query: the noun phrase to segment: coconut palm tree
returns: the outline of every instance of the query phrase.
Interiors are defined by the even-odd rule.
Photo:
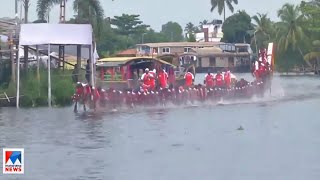
[[[190,33],[194,33],[195,32],[197,28],[193,23],[190,22],[186,25],[185,30],[186,32],[190,34]]]
[[[224,15],[224,22],[225,20],[225,11],[226,5],[227,5],[229,9],[232,13],[234,12],[234,8],[232,4],[235,3],[233,4],[238,4],[238,0],[211,0],[211,12],[216,8],[218,8],[218,12],[220,16],[221,15],[223,11]]]
[[[73,10],[77,13],[76,17],[77,23],[91,23],[96,31],[100,32],[100,29],[103,21],[104,15],[104,11],[102,6],[99,0],[73,0]],[[63,2],[61,1],[66,1],[68,0],[38,0],[37,3],[37,9],[38,17],[40,20],[44,20],[50,7],[57,4],[61,4]]]
[[[294,51],[297,47],[298,48],[300,52],[300,48],[298,44],[303,42],[304,38],[306,38],[304,31],[302,27],[302,23],[303,17],[298,6],[286,3],[278,12],[278,17],[282,20],[276,24],[277,28],[277,35],[279,51],[280,50],[286,51],[290,46]]]
[[[278,50],[285,52],[286,51],[290,48],[291,50],[295,50],[297,49],[302,57],[304,57],[301,47],[307,44],[306,42],[308,42],[308,38],[305,34],[302,26],[303,22],[303,16],[300,10],[299,6],[294,6],[296,5],[286,3],[278,12],[278,16],[281,20],[281,22],[276,23],[277,30],[276,37],[277,41],[278,39]],[[310,67],[310,64],[307,60],[306,62]]]
[[[204,20],[198,23],[200,24],[198,25],[202,26],[208,24],[208,20]]]
[[[208,24],[208,20],[204,20],[199,22],[199,26],[198,26],[202,31],[203,29],[203,25],[204,25]]]
[[[22,4],[24,8],[24,22],[27,23],[28,23],[28,14],[30,5],[30,1],[32,0],[21,0]]]
[[[61,0],[38,0],[37,3],[37,9],[38,19],[43,20],[45,20],[47,15],[47,13],[49,9],[50,8],[54,5],[60,4],[63,1]]]
[[[198,27],[193,24],[194,23],[189,22],[186,26],[185,28],[186,36],[187,40],[190,42],[194,42],[196,40],[195,37],[195,33],[199,32],[199,31]]]
[[[320,64],[320,40],[316,40],[312,42],[313,47],[311,52],[308,53],[304,55],[304,59],[306,62],[310,62],[310,64],[313,59],[314,68],[315,66],[315,71],[319,71],[320,69],[319,70]]]
[[[272,21],[268,18],[267,14],[261,14],[259,13],[251,18],[254,20],[254,25],[253,23],[254,29],[248,33],[253,37],[252,40],[251,44],[256,44],[257,48],[256,46],[257,49],[264,48],[266,47],[270,40],[273,35],[274,31],[273,25]]]

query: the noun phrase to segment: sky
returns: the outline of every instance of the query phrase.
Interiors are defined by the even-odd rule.
[[[191,22],[198,25],[200,21],[207,20],[219,19],[223,20],[223,14],[221,17],[216,11],[210,12],[211,5],[209,0],[164,0],[160,1],[152,0],[101,0],[101,2],[105,11],[105,17],[111,17],[121,15],[122,13],[131,14],[140,14],[140,18],[145,24],[150,25],[154,30],[161,31],[161,26],[169,21],[174,21],[179,23],[184,28],[187,23]],[[234,5],[235,9],[235,12],[239,10],[244,10],[251,16],[252,16],[258,13],[267,13],[272,20],[277,21],[277,10],[285,3],[299,4],[302,0],[269,0],[265,1],[261,0],[237,0],[239,1],[238,5]],[[1,4],[0,9],[0,17],[14,17],[15,13],[15,0],[0,0]],[[37,19],[36,10],[36,4],[37,0],[31,0],[31,5],[29,15],[29,21],[33,21]],[[50,21],[53,23],[58,23],[59,17],[59,6],[57,5],[51,10],[50,17]],[[73,17],[74,13],[72,7],[72,0],[68,0],[66,18],[68,19]],[[232,14],[228,9],[226,12],[226,18]],[[20,13],[20,6],[19,11]]]

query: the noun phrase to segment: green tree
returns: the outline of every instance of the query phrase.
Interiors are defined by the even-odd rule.
[[[169,41],[168,37],[164,34],[159,32],[155,32],[154,30],[150,28],[144,35],[144,39],[143,42],[146,43],[154,43],[163,42],[167,42]]]
[[[309,62],[313,64],[314,64],[315,68],[318,68],[320,65],[320,40],[315,40],[314,42],[313,40],[312,46],[313,44],[313,49],[312,47],[311,52],[307,53],[304,57],[304,60]],[[312,61],[314,62],[311,62]]]
[[[45,20],[36,20],[31,23],[47,23],[47,21]]]
[[[196,41],[195,34],[196,33],[199,31],[198,27],[193,24],[193,23],[190,22],[186,25],[185,30],[186,34],[186,38],[188,42],[194,42]]]
[[[316,71],[320,66],[320,41],[318,40],[313,40],[316,39],[320,39],[320,0],[313,0],[311,1],[307,1],[309,2],[302,1],[300,5],[300,9],[304,17],[304,21],[302,22],[306,35],[309,37],[310,41],[310,45],[307,49],[307,53],[304,55],[304,59],[306,62],[310,62],[310,64],[314,65]]]
[[[196,42],[196,39],[195,34],[191,33],[187,36],[187,41],[190,42]]]
[[[199,26],[200,30],[203,30],[203,25],[207,25],[209,23],[208,20],[204,20],[199,22]]]
[[[262,14],[258,13],[258,14],[253,16],[252,18],[254,21],[254,30],[250,31],[250,34],[252,38],[251,43],[251,45],[255,48],[253,48],[256,52],[256,45],[258,49],[262,48],[266,48],[268,44],[272,39],[274,35],[274,26],[271,20],[267,16],[267,14]]]
[[[30,4],[30,0],[21,0],[22,3],[24,8],[24,22],[27,23],[28,23],[28,15],[29,9],[31,2]]]
[[[85,0],[73,0],[73,9],[77,14],[75,19],[77,19],[77,22],[82,23],[91,23],[95,31],[96,36],[99,37],[101,30],[101,26],[104,16],[104,11],[102,6],[99,0],[89,0],[91,1]],[[45,20],[49,9],[53,6],[62,3],[63,0],[38,0],[37,3],[37,8],[38,18],[41,20]]]
[[[280,52],[285,54],[294,51],[298,50],[300,57],[299,59],[302,60],[304,56],[302,47],[307,47],[308,37],[305,35],[304,30],[302,25],[303,25],[304,18],[300,10],[300,7],[295,5],[286,3],[283,6],[278,12],[278,16],[281,20],[280,22],[276,23],[277,31],[276,38],[278,42],[277,45],[278,49]],[[308,61],[305,61],[310,67],[311,65]]]
[[[218,12],[220,16],[221,15],[223,11],[224,15],[224,21],[226,20],[225,15],[225,11],[226,5],[227,5],[229,9],[233,14],[234,10],[233,3],[237,5],[238,4],[238,0],[211,0],[211,11],[212,13],[214,9],[218,8]]]
[[[200,24],[198,25],[202,26],[208,24],[208,20],[204,20],[198,23]]]
[[[247,32],[254,29],[251,23],[251,17],[244,11],[238,11],[238,12],[227,18],[225,22],[223,23],[222,30],[224,34],[222,41],[232,43],[238,43],[249,42],[251,41],[250,37]]]
[[[308,2],[302,1],[300,5],[300,8],[303,15],[305,19],[304,19],[303,23],[303,27],[305,27],[306,35],[307,35],[311,38],[309,39],[320,39],[320,0],[313,0],[315,1],[310,1]]]
[[[115,31],[114,33],[114,29],[111,28],[110,18],[106,18],[104,21],[102,30],[103,29],[102,33],[103,35],[99,41],[97,41],[97,50],[99,54],[100,57],[106,57],[111,55],[117,52],[118,51],[125,49],[128,47],[128,42],[131,42],[131,38],[129,41],[126,36],[118,35]]]
[[[282,20],[276,24],[277,28],[277,32],[278,46],[279,50],[284,51],[288,50],[288,48],[292,48],[294,51],[297,47],[300,52],[301,52],[301,44],[303,44],[303,39],[304,41],[306,37],[303,29],[301,25],[302,25],[303,19],[303,15],[302,15],[299,7],[291,4],[286,3],[278,12],[278,17]]]
[[[168,39],[171,41],[173,41],[178,42],[183,41],[183,35],[182,37],[183,32],[182,28],[178,23],[170,21],[171,22],[165,23],[167,24],[162,25],[161,33],[163,33],[166,37]]]
[[[115,26],[115,32],[116,32],[121,35],[129,36],[134,34],[138,34],[141,35],[141,34],[146,32],[149,25],[146,25],[142,23],[144,22],[140,20],[140,15],[134,15],[136,14],[131,15],[127,14],[123,14],[120,16],[113,16],[115,17],[111,19],[111,24]]]
[[[184,30],[185,30],[186,33],[190,34],[191,33],[195,33],[197,31],[197,27],[192,23],[190,21],[186,26]]]
[[[127,43],[127,48],[132,47],[137,43],[141,43],[142,36],[147,32],[148,25],[143,24],[143,23],[144,22],[139,19],[140,15],[135,15],[123,14],[120,16],[115,16],[111,19],[111,23],[115,28],[113,29],[116,34],[120,37],[122,35],[121,40],[126,39]]]

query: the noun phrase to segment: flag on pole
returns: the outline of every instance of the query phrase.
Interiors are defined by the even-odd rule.
[[[94,56],[93,54],[94,64],[95,64],[98,59],[99,61],[99,57],[96,46],[96,41],[94,47],[95,47],[94,50]]]

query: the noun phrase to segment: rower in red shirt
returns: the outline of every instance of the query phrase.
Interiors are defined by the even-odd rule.
[[[207,72],[209,73],[205,75],[205,79],[204,83],[205,83],[207,88],[212,88],[214,85],[214,75],[209,71]]]
[[[145,72],[146,73],[142,74],[141,79],[143,83],[143,85],[142,86],[146,88],[149,88],[150,87],[150,83],[149,70],[147,67],[145,70]]]
[[[165,71],[164,69],[161,69],[158,75],[159,85],[161,88],[166,88],[167,86],[168,75]]]
[[[255,72],[256,79],[257,81],[261,81],[263,79],[265,72],[265,68],[264,64],[260,61],[257,61],[257,66]]]
[[[156,85],[156,69],[153,69],[153,71],[151,71],[148,73],[150,85],[150,90],[154,90]]]
[[[224,78],[220,71],[218,71],[217,75],[215,77],[216,87],[222,88],[224,84]]]
[[[189,70],[185,75],[184,77],[185,81],[185,86],[187,87],[191,87],[193,84],[194,80],[194,76],[191,72],[191,70]]]
[[[231,74],[229,70],[224,74],[224,80],[226,88],[230,89],[231,87]]]

